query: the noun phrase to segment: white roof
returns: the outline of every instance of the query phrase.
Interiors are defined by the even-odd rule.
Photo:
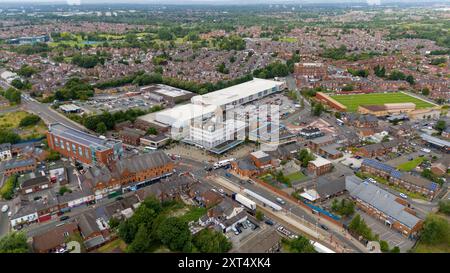
[[[312,189],[309,189],[304,192],[300,194],[300,196],[310,201],[314,201],[318,199],[319,197],[319,195],[316,190]]]
[[[16,73],[8,71],[5,71],[1,73],[1,77],[4,79],[14,78],[18,76]]]
[[[251,95],[255,95],[262,91],[266,90],[270,90],[273,88],[278,88],[284,83],[277,81],[254,78],[253,80],[226,88],[213,92],[203,95],[195,96],[191,98],[191,102],[195,104],[214,105],[222,106],[237,100],[241,99],[246,98]]]
[[[331,163],[332,162],[322,157],[315,155],[316,157],[316,159],[312,161],[309,162],[313,164],[317,167],[320,167]]]
[[[208,116],[212,114],[217,108],[217,107],[213,105],[209,105],[205,106],[193,104],[186,104],[184,105],[180,105],[170,109],[160,111],[156,113],[155,118],[156,121],[172,126],[177,124],[179,125],[175,127],[180,127],[188,123],[192,119],[197,118],[203,116]]]
[[[64,104],[66,105],[61,105],[60,108],[61,110],[66,111],[75,111],[80,109],[80,107],[74,104]]]

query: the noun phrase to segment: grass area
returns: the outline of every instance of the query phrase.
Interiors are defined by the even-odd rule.
[[[352,112],[356,111],[359,105],[379,105],[387,103],[402,103],[411,102],[416,104],[416,108],[420,109],[423,108],[432,107],[433,105],[427,102],[411,96],[400,92],[395,93],[374,93],[368,94],[346,95],[341,95],[329,96],[332,98],[346,106],[348,110]]]
[[[415,199],[419,199],[423,200],[428,201],[427,197],[419,193],[409,191],[396,185],[390,184],[390,182],[383,178],[373,175],[366,173],[360,173],[356,175],[363,179],[370,177],[374,179],[378,182],[385,185],[394,190],[398,192],[406,194],[409,198]]]
[[[295,181],[299,181],[305,178],[306,176],[301,172],[295,172],[293,173],[292,173],[288,175],[286,175],[286,178],[290,180],[289,181],[293,182]]]
[[[414,251],[416,253],[450,253],[450,245],[449,245],[445,243],[437,245],[430,245],[420,242],[419,242],[415,248]]]
[[[410,161],[406,162],[397,166],[398,169],[402,171],[410,171],[414,169],[419,165],[425,160],[425,157],[418,157]]]
[[[104,245],[97,249],[98,252],[103,253],[111,253],[115,251],[120,250],[121,252],[125,252],[126,250],[126,243],[120,239],[116,239]]]
[[[281,39],[280,37],[280,42],[283,42],[294,43],[298,41],[297,38],[293,37],[282,37]]]
[[[14,129],[18,129],[21,120],[25,117],[31,115],[24,111],[16,111],[0,115],[0,130]],[[37,138],[43,136],[47,130],[47,127],[43,121],[41,120],[38,124],[25,127],[20,127],[20,131],[19,133],[23,140],[24,139]]]
[[[188,212],[181,216],[179,218],[187,222],[196,221],[204,215],[206,214],[207,210],[207,208],[201,207],[191,207]]]

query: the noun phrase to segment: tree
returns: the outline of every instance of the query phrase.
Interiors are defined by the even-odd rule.
[[[436,123],[435,128],[435,129],[439,131],[441,134],[444,129],[445,131],[446,126],[446,121],[444,120],[440,120]]]
[[[426,87],[421,90],[422,95],[427,96],[430,94],[430,90]]]
[[[41,118],[39,116],[32,114],[30,115],[28,115],[23,118],[22,119],[19,124],[20,127],[26,127],[28,126],[35,125],[41,121]]]
[[[407,75],[405,79],[409,84],[413,85],[415,83],[415,79],[414,78],[412,75],[408,75],[408,77]]]
[[[389,252],[389,245],[386,241],[382,240],[379,241],[380,245],[380,248],[382,252]]]
[[[436,244],[445,243],[450,244],[450,226],[447,220],[438,216],[433,214],[429,214],[426,219],[424,223],[420,239],[424,243],[432,245]]]
[[[290,252],[297,253],[315,253],[317,252],[314,248],[310,241],[306,238],[302,236],[298,236],[298,238],[288,241],[287,245],[288,244]]]
[[[153,127],[150,127],[147,132],[148,134],[153,135],[157,135],[158,133],[157,129]]]
[[[97,124],[96,129],[95,131],[100,134],[105,134],[107,132],[107,128],[104,122],[101,122]]]
[[[193,244],[200,252],[205,253],[226,253],[231,249],[232,245],[230,241],[220,232],[215,231],[207,228],[202,230],[196,234],[193,238]]]
[[[305,168],[308,166],[308,162],[312,160],[314,160],[314,156],[306,149],[303,149],[299,151],[297,155],[297,159],[301,162],[301,166]]]
[[[34,68],[28,65],[25,64],[18,70],[17,74],[23,77],[29,78],[30,77],[38,71]]]
[[[264,213],[262,211],[258,210],[257,210],[255,215],[256,219],[260,221],[264,220]]]
[[[320,103],[316,103],[312,109],[313,115],[316,116],[320,116],[321,114],[324,110],[324,106]]]
[[[443,200],[439,201],[439,212],[449,215],[450,215],[450,200]]]
[[[160,238],[161,242],[168,247],[171,251],[177,251],[190,252],[192,247],[191,244],[191,240],[192,240],[190,231],[188,226],[186,222],[178,218],[174,217],[165,218],[158,228],[157,233],[158,238]]]
[[[10,87],[5,92],[4,90],[3,95],[10,103],[11,104],[20,104],[21,102],[21,92],[18,90],[14,88]]]
[[[66,186],[62,186],[59,190],[59,194],[62,196],[67,192],[71,193],[72,191],[68,188]]]
[[[61,157],[60,153],[56,151],[52,150],[51,149],[48,155],[47,154],[46,160],[50,162],[52,161],[56,161],[60,159]]]
[[[134,253],[141,253],[149,251],[151,247],[153,239],[152,238],[152,232],[148,232],[150,230],[146,224],[140,224],[137,232],[134,239],[130,245],[128,247],[128,251]]]
[[[9,129],[1,129],[0,132],[0,144],[7,143],[15,144],[21,140],[20,136],[16,133]]]
[[[396,246],[391,249],[391,253],[400,253],[400,248],[397,246]]]
[[[369,228],[365,222],[358,213],[352,220],[349,225],[349,229],[357,234],[361,236],[367,240],[373,240],[374,237],[373,237],[371,229]]]
[[[7,200],[11,200],[13,198],[15,189],[16,189],[17,185],[17,175],[12,175],[8,177],[3,185],[0,189],[0,193],[1,197]]]
[[[374,74],[379,77],[382,78],[384,78],[386,74],[385,66],[381,67],[378,65],[374,67]]]
[[[29,252],[29,248],[27,243],[27,239],[25,234],[21,232],[13,232],[6,235],[0,239],[0,253],[27,253]]]

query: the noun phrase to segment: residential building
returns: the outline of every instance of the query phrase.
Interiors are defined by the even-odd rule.
[[[439,185],[422,177],[416,176],[403,172],[397,170],[393,167],[376,160],[372,159],[364,159],[361,165],[361,171],[369,173],[387,180],[391,183],[406,189],[410,191],[419,193],[424,195],[431,199],[436,195],[439,189]]]
[[[18,183],[22,194],[28,194],[47,189],[51,186],[50,179],[46,176],[40,174],[32,173],[26,173],[28,174],[21,175],[18,179]]]
[[[35,159],[34,158],[24,159],[19,159],[15,158],[8,161],[0,162],[0,172],[3,172],[5,176],[9,176],[15,174],[21,174],[29,172],[32,172],[36,170],[37,163]]]
[[[323,136],[325,135],[319,128],[311,127],[308,127],[301,129],[299,135],[300,136],[306,139],[311,139]]]
[[[5,144],[0,144],[0,161],[4,161],[9,160],[12,158],[11,145],[10,143],[3,143]]]
[[[308,165],[307,170],[317,176],[319,176],[329,172],[332,170],[333,166],[331,162],[331,161],[319,156],[315,156],[317,157],[313,160],[308,162]]]
[[[67,243],[70,237],[78,233],[78,225],[75,223],[66,223],[60,226],[57,226],[39,235],[33,236],[32,241],[32,246],[35,253],[53,253],[62,250],[60,249],[66,250]]]
[[[138,146],[140,145],[140,139],[146,134],[145,131],[133,128],[124,127],[120,132],[119,130],[119,136],[123,143],[131,145]]]

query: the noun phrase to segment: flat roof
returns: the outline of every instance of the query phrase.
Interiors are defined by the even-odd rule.
[[[169,125],[179,124],[180,125],[186,124],[192,119],[210,115],[218,108],[214,105],[206,105],[206,106],[195,104],[183,104],[185,105],[180,105],[170,109],[160,111],[156,113],[154,117],[156,121]],[[139,118],[146,120],[146,115]]]
[[[57,136],[64,138],[85,146],[95,146],[98,150],[98,148],[103,149],[109,149],[115,144],[120,143],[120,141],[109,139],[103,139],[98,137],[67,126],[63,124],[59,123],[49,124],[49,132]]]
[[[283,82],[278,81],[255,78],[253,80],[245,82],[241,84],[236,85],[203,95],[195,96],[191,98],[191,102],[197,104],[215,105],[220,106],[225,105],[234,101],[241,99],[246,98],[251,95],[255,95],[262,91],[269,90],[282,86]]]
[[[450,147],[450,142],[436,137],[431,136],[427,134],[421,134],[421,138],[425,141],[441,147]]]
[[[331,163],[332,162],[322,157],[315,155],[316,157],[316,159],[312,161],[309,162],[313,164],[317,167],[320,167]]]
[[[141,91],[147,91],[164,95],[166,96],[175,98],[181,96],[192,94],[192,92],[185,90],[166,85],[162,84],[155,84],[157,85],[146,86],[141,88]]]

